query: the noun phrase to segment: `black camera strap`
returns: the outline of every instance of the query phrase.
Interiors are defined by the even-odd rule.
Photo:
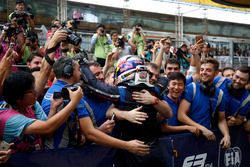
[[[76,135],[76,141],[79,146],[81,143],[82,133],[79,120],[79,115],[77,109],[75,109],[74,112],[75,117],[76,129],[76,133],[77,137]]]
[[[86,101],[84,99],[84,103],[86,108],[93,123],[94,127],[98,127],[97,126],[94,114],[92,109]]]

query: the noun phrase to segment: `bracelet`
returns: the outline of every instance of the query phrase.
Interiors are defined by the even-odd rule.
[[[45,54],[45,59],[49,65],[50,64],[52,67],[55,62],[54,60],[51,60],[49,56],[47,55],[49,54]]]
[[[59,46],[60,46],[60,44],[59,42],[56,46],[48,49],[46,49],[46,53],[49,54],[56,51]]]

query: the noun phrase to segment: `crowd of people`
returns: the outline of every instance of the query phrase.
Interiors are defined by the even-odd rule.
[[[67,147],[80,147],[93,143],[118,149],[116,158],[115,166],[163,166],[161,158],[161,150],[158,139],[164,135],[188,132],[211,141],[216,140],[213,130],[219,129],[223,136],[220,143],[223,148],[230,148],[230,139],[229,126],[240,126],[250,133],[250,67],[240,67],[236,69],[229,67],[220,70],[218,61],[209,53],[210,44],[200,40],[189,46],[184,43],[174,52],[170,37],[163,37],[159,40],[150,40],[145,37],[141,24],[136,24],[129,34],[121,34],[117,31],[111,31],[109,35],[106,31],[105,25],[101,24],[96,27],[96,31],[91,40],[91,50],[95,57],[90,57],[81,47],[82,40],[75,32],[74,20],[69,20],[62,24],[59,20],[53,20],[50,30],[47,35],[47,40],[44,46],[39,46],[39,39],[34,29],[34,16],[25,10],[25,2],[21,0],[16,0],[16,10],[10,14],[9,21],[4,27],[0,37],[0,79],[1,83],[0,90],[1,101],[0,106],[0,127],[1,145],[5,145],[5,149],[0,150],[0,163],[5,163],[12,153],[48,149],[55,149]],[[27,65],[26,69],[17,68],[21,64]]]

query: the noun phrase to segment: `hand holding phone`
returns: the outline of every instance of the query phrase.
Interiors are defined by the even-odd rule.
[[[62,92],[54,92],[53,95],[53,99],[61,99],[62,98],[61,93]]]
[[[3,140],[0,144],[0,151],[6,151],[10,148],[11,144],[8,143],[4,141]]]
[[[202,35],[198,35],[195,37],[196,43],[197,44],[202,44],[204,42],[203,37]]]
[[[116,113],[113,113],[110,120],[115,120],[116,115],[114,114]]]

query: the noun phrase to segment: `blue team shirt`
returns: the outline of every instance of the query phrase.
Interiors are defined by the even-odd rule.
[[[186,79],[186,85],[185,83],[186,86],[193,82],[193,77],[191,76],[187,78]]]
[[[46,146],[50,148],[54,148],[67,147],[68,145],[68,136],[67,136],[69,132],[68,131],[67,124],[66,122],[60,126],[55,132],[53,136],[53,144],[49,146],[48,145]],[[43,99],[42,104],[43,109],[48,116],[50,109],[50,99],[54,92],[61,92],[62,89],[67,83],[61,80],[57,80],[48,90]],[[82,98],[79,103],[77,107],[77,108],[79,119],[86,117],[90,116],[89,115],[88,111],[86,109],[83,98]],[[69,119],[75,120],[75,117],[73,111]]]
[[[188,115],[191,119],[197,123],[201,124],[201,125],[207,127],[205,128],[211,129],[210,112],[210,111],[215,112],[215,110],[219,94],[220,89],[216,88],[215,93],[214,95],[210,97],[209,95],[204,94],[200,87],[200,83],[195,83],[196,87],[196,92],[195,96],[194,93],[193,84],[189,84],[186,88],[184,96],[184,100],[185,99],[190,103],[191,103],[190,109]],[[224,112],[225,110],[225,103],[224,94],[221,101],[221,102],[218,106],[218,111],[220,112]]]
[[[225,108],[226,114],[226,116],[231,116],[237,113],[245,117],[250,107],[250,100],[244,107],[240,108],[240,107],[244,100],[249,96],[249,92],[245,89],[241,89],[237,94],[234,94],[230,92],[229,85],[233,83],[232,82],[230,79],[218,76],[214,79],[214,83],[215,85],[219,82],[223,81],[219,86],[218,84],[218,88],[222,89],[226,98],[225,97],[225,102],[226,110]],[[237,109],[241,108],[240,109],[240,110]]]
[[[106,100],[102,100],[97,98],[86,96],[84,96],[84,99],[89,105],[93,111],[95,118],[96,124],[98,127],[102,125],[107,119],[106,117],[106,113],[112,103],[110,101]]]
[[[177,115],[179,104],[176,103],[166,95],[164,95],[163,98],[163,100],[167,102],[170,107],[171,107],[173,115],[171,118],[166,119],[166,120],[165,122],[169,125],[173,126],[177,126],[180,125],[178,119],[177,120]]]

